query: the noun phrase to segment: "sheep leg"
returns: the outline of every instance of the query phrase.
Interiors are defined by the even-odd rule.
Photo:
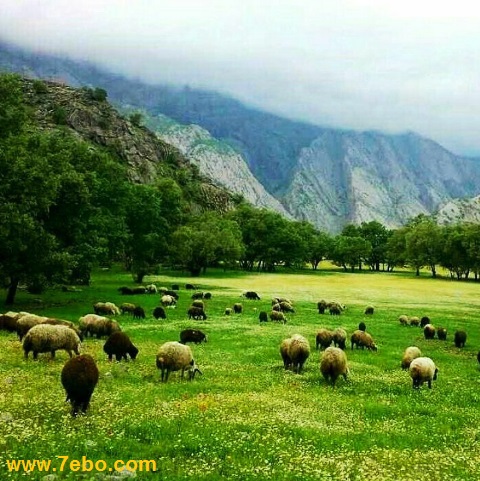
[[[429,378],[428,382],[428,386],[431,390],[432,386],[432,382]]]
[[[115,357],[117,362],[121,362],[122,358],[122,355],[120,354],[115,354]]]
[[[38,351],[33,351],[33,359],[36,360],[37,360],[38,356]]]
[[[55,359],[55,350],[51,350],[51,359]],[[71,358],[71,355],[70,356]]]

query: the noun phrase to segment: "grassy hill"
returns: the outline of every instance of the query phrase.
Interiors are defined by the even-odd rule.
[[[156,460],[158,479],[316,480],[321,479],[377,480],[478,480],[480,476],[479,451],[480,425],[477,354],[480,344],[478,328],[478,286],[472,283],[459,283],[401,274],[349,274],[332,271],[292,274],[248,274],[213,271],[201,280],[200,290],[211,292],[206,321],[188,321],[186,314],[192,292],[182,289],[193,278],[163,275],[146,279],[168,287],[177,282],[181,287],[178,309],[168,310],[166,321],[155,321],[150,313],[158,303],[158,295],[123,297],[116,292],[119,286],[132,284],[130,275],[115,270],[97,272],[91,285],[80,292],[47,292],[40,302],[21,292],[17,309],[73,320],[90,311],[95,301],[135,302],[147,309],[147,320],[139,321],[120,315],[121,326],[141,351],[135,362],[109,363],[102,349],[105,340],[86,339],[82,351],[94,355],[100,370],[100,379],[87,415],[71,418],[59,377],[67,355],[60,351],[53,362],[43,353],[37,362],[24,360],[21,345],[13,334],[0,331],[0,471],[2,479],[26,479],[22,474],[7,472],[6,459],[50,459],[58,469],[63,455],[75,459],[106,460],[111,467],[115,459]],[[319,375],[319,352],[315,352],[315,334],[320,327],[344,327],[350,335],[362,319],[379,346],[378,352],[346,349],[350,370],[350,382],[339,381],[333,389]],[[162,342],[178,339],[180,330],[194,326],[208,334],[208,343],[191,346],[203,375],[190,382],[173,373],[167,383],[160,384],[154,356]],[[440,367],[439,377],[431,389],[412,390],[410,375],[399,368],[404,348],[415,344]],[[279,353],[280,342],[295,332],[308,337],[312,350],[301,375],[284,370]],[[270,310],[270,299],[278,294],[293,299],[296,310],[286,325],[257,322],[260,310]],[[430,317],[434,325],[448,328],[447,341],[424,340],[421,328],[401,326],[397,318],[402,314]],[[348,306],[340,317],[318,314],[314,305],[321,299],[340,301]],[[467,347],[458,350],[453,344],[453,332],[460,327],[468,332]],[[67,468],[57,479],[104,479],[94,470],[82,477]],[[224,316],[225,308],[241,301],[245,311],[240,315]],[[263,300],[249,302],[239,297],[243,290],[256,290]],[[375,315],[367,317],[362,314],[366,305],[375,305]],[[137,472],[137,479],[152,479],[152,474]],[[27,479],[42,479],[46,473],[34,473]]]

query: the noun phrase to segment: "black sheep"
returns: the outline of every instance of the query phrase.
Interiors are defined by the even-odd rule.
[[[123,295],[132,295],[134,294],[133,290],[129,287],[123,286],[125,287],[122,287],[118,288],[118,291]]]
[[[206,320],[207,316],[202,308],[198,307],[192,306],[188,309],[187,313],[190,319],[200,320],[201,319]]]
[[[241,314],[243,310],[243,308],[242,304],[239,303],[235,303],[233,307],[233,312],[236,314]]]
[[[454,335],[454,342],[456,347],[459,348],[465,347],[467,336],[466,332],[462,330],[457,330]]]
[[[136,306],[133,312],[133,318],[136,319],[145,319],[145,312],[143,308],[139,306]]]
[[[327,302],[324,300],[322,300],[317,303],[317,307],[319,314],[324,314],[327,308]]]
[[[166,319],[166,314],[165,310],[162,306],[158,306],[154,309],[153,313],[153,317],[158,320],[159,318],[162,319]]]
[[[179,297],[178,293],[173,290],[166,290],[161,294],[164,295],[169,295],[173,297],[174,299],[178,301]]]
[[[205,292],[203,296],[204,299],[209,300],[211,299],[212,295],[210,292]]]
[[[105,343],[103,349],[108,356],[110,362],[112,359],[113,355],[115,355],[117,361],[121,361],[122,357],[127,360],[127,354],[130,355],[131,359],[135,359],[138,353],[138,349],[133,345],[129,337],[123,332],[119,331],[111,334]]]
[[[259,314],[259,322],[267,322],[268,320],[268,313],[264,311],[261,311]]]
[[[194,300],[203,299],[203,294],[204,296],[203,292],[197,292],[193,294],[192,293],[191,299]]]
[[[365,332],[366,330],[366,326],[365,321],[364,323],[363,321],[359,323],[358,330]]]
[[[202,331],[194,329],[185,329],[187,330],[183,330],[180,334],[180,341],[183,345],[189,342],[193,342],[196,344],[198,344],[202,342],[207,342],[207,337]]]
[[[192,284],[186,284],[185,286],[186,290],[196,290],[196,286]]]
[[[428,316],[424,316],[423,318],[422,316],[420,323],[420,327],[423,328],[428,324],[430,324],[430,318]]]
[[[261,300],[260,296],[255,292],[253,291],[248,291],[241,295],[247,299],[254,300]]]
[[[70,401],[72,408],[71,415],[76,416],[79,411],[85,413],[89,405],[91,397],[99,378],[99,372],[93,357],[87,354],[83,354],[72,358],[67,361],[64,366],[61,373],[61,382],[66,392],[66,401]]]

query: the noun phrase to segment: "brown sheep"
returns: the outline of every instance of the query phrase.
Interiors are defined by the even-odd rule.
[[[323,328],[322,328],[317,332],[316,339],[316,347],[317,351],[319,348],[319,346],[324,349],[328,347],[332,344],[334,335],[333,331]]]
[[[423,330],[425,339],[434,339],[435,335],[435,327],[431,324],[426,324]]]
[[[351,337],[351,350],[355,344],[357,350],[360,346],[363,350],[365,347],[370,350],[377,351],[377,347],[373,340],[372,336],[368,333],[359,330],[355,330]]]
[[[134,360],[137,356],[139,351],[133,344],[128,336],[124,332],[118,331],[111,334],[106,341],[103,347],[104,351],[108,356],[109,361],[112,361],[112,357],[115,356],[118,362],[124,358],[127,362],[127,354]]]

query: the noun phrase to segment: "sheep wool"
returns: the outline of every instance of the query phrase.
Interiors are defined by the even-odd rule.
[[[67,361],[62,370],[61,375],[61,382],[66,392],[66,401],[70,401],[72,408],[71,415],[76,416],[79,411],[85,413],[89,405],[91,397],[99,378],[99,371],[92,356],[85,354],[72,358]]]
[[[320,365],[320,371],[326,381],[330,381],[333,386],[334,386],[339,376],[343,376],[344,380],[347,381],[347,376],[349,372],[347,365],[347,358],[345,353],[342,349],[335,347],[328,347],[323,353]]]
[[[454,343],[457,348],[461,348],[465,347],[465,345],[467,337],[467,333],[463,330],[457,330],[454,334]]]
[[[427,382],[430,390],[432,386],[432,380],[436,380],[438,375],[438,369],[432,359],[425,357],[418,357],[412,361],[409,368],[409,372],[413,382],[413,388],[419,389],[423,383]]]
[[[193,380],[196,372],[203,374],[198,368],[193,358],[193,355],[190,347],[175,341],[171,341],[163,344],[158,351],[156,358],[156,366],[161,372],[161,382],[167,382],[170,372],[181,370],[183,379],[184,373],[187,370],[189,374],[189,380]]]
[[[109,361],[112,361],[113,355],[119,363],[123,357],[127,362],[127,353],[133,360],[137,357],[139,350],[133,344],[128,336],[124,332],[118,331],[111,334],[108,338],[104,345],[103,350],[108,356]]]
[[[298,334],[296,334],[291,337],[291,341],[288,347],[288,354],[292,364],[293,371],[299,374],[303,368],[303,366],[310,354],[310,346],[308,340],[304,337]]]
[[[412,316],[411,318],[410,316],[409,322],[410,326],[413,326],[418,327],[420,324],[420,319],[416,316]]]
[[[271,311],[269,315],[271,321],[279,322],[283,322],[284,324],[288,321],[287,320],[283,312],[275,311]]]
[[[434,326],[432,324],[428,324],[424,326],[423,330],[425,339],[434,339],[436,330]]]
[[[357,349],[361,346],[362,350],[366,347],[368,349],[373,351],[377,351],[377,347],[373,340],[372,336],[368,333],[360,330],[355,330],[351,337],[351,350],[355,344]]]
[[[364,314],[367,315],[373,315],[374,313],[374,307],[372,306],[367,306],[365,309]]]
[[[400,324],[405,326],[408,325],[409,319],[407,315],[400,315],[398,321],[399,319]]]
[[[21,342],[23,338],[31,328],[44,322],[47,320],[47,317],[40,316],[33,314],[27,314],[21,316],[17,321],[17,334]]]
[[[333,332],[333,338],[334,346],[339,348],[343,350],[346,348],[346,343],[347,335],[346,331],[342,328],[336,328]]]
[[[193,329],[186,329],[180,332],[180,341],[183,345],[189,342],[194,342],[192,343],[198,344],[202,342],[207,342],[207,337],[201,330]]]
[[[405,349],[402,359],[401,363],[401,367],[404,371],[405,370],[409,368],[412,361],[417,358],[421,356],[421,352],[419,348],[415,346],[410,346]]]
[[[101,338],[103,336],[110,336],[113,332],[120,331],[120,327],[116,321],[111,319],[93,314],[89,314],[84,316],[79,319],[79,326],[80,330],[85,336],[89,334],[92,336],[97,336],[97,338]]]
[[[316,348],[318,351],[319,347],[324,349],[328,347],[332,344],[334,335],[333,331],[323,328],[322,328],[317,332],[316,339]]]
[[[27,333],[23,341],[23,348],[26,360],[28,357],[29,352],[33,351],[33,358],[37,359],[38,353],[51,352],[52,360],[55,356],[56,350],[65,350],[72,358],[72,350],[78,356],[81,342],[79,337],[73,330],[66,326],[45,324],[40,324],[31,328]]]

